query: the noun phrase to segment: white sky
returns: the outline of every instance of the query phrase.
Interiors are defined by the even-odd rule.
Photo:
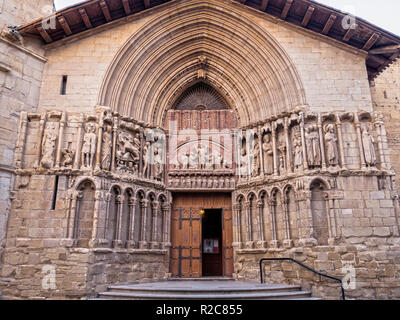
[[[400,21],[399,17],[400,9],[400,0],[316,0],[319,2],[340,10],[351,13],[358,17],[362,18],[390,32],[400,35]],[[80,0],[54,0],[57,10],[84,1]]]

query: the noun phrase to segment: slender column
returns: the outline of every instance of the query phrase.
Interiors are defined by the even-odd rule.
[[[98,238],[98,229],[100,209],[100,203],[103,198],[103,192],[99,191],[96,191],[95,194],[95,201],[93,219],[93,223],[91,241],[91,245],[89,246],[95,246]]]
[[[385,167],[387,170],[391,170],[390,161],[390,156],[384,151],[387,150],[388,150],[388,146],[387,135],[384,122],[383,119],[383,114],[382,116],[381,112],[379,116],[381,120],[380,127],[380,134],[382,142],[382,150],[385,166]]]
[[[286,198],[282,200],[281,205],[284,211],[284,215],[285,235],[285,239],[283,243],[286,248],[291,247],[292,247],[292,242],[290,229],[289,212],[289,203],[287,198],[285,197]]]
[[[135,234],[136,228],[135,214],[136,210],[137,198],[133,197],[130,197],[129,200],[128,204],[129,208],[129,222],[128,237],[127,248],[136,248]]]
[[[122,230],[123,224],[122,226],[123,210],[124,197],[123,195],[119,195],[116,197],[117,209],[117,219],[115,236],[114,243],[114,247],[121,247],[123,246],[122,239]]]
[[[112,195],[111,193],[107,193],[105,198],[106,200],[106,215],[104,223],[104,231],[103,238],[106,239],[107,239],[107,233],[109,222],[110,205],[111,201]]]
[[[96,154],[96,159],[95,170],[101,170],[101,154],[103,138],[104,117],[104,113],[102,112],[101,112],[98,129],[98,136],[97,141],[98,139]]]
[[[286,169],[288,174],[293,173],[291,151],[290,141],[289,132],[289,119],[286,117],[285,116],[284,123],[284,128],[286,144],[286,159],[287,167]]]
[[[64,139],[64,133],[67,117],[65,111],[62,115],[60,122],[59,132],[58,139],[58,143],[56,156],[56,160],[55,167],[58,168],[60,167],[61,162],[61,158],[62,150]]]
[[[36,159],[34,164],[34,168],[38,168],[40,164],[41,157],[42,143],[44,128],[46,121],[46,113],[42,113],[41,116],[41,118],[39,124],[39,132],[37,138],[37,142]]]
[[[22,111],[20,115],[20,123],[19,134],[18,136],[16,149],[15,156],[15,161],[14,163],[15,167],[19,169],[22,168],[23,156],[26,137],[27,126],[28,120],[28,116],[27,112]]]
[[[327,169],[326,156],[324,140],[324,136],[322,126],[321,114],[318,114],[318,127],[319,135],[320,145],[322,160],[322,170],[326,170]]]
[[[245,204],[246,216],[246,223],[247,221],[246,231],[247,235],[246,240],[246,247],[249,248],[253,248],[253,244],[252,227],[252,207],[250,202],[246,202]]]
[[[278,166],[278,154],[276,136],[276,132],[277,126],[275,122],[272,122],[271,129],[273,152],[273,160],[274,172],[274,176],[278,176],[279,175]]]
[[[163,248],[165,249],[171,247],[170,231],[171,223],[171,208],[172,204],[168,203],[162,206],[163,214]]]
[[[358,115],[355,111],[354,114],[354,121],[356,128],[357,137],[359,149],[360,157],[361,170],[365,170],[367,169],[366,166],[365,156],[363,146],[361,134],[361,125],[359,121]]]
[[[339,149],[341,160],[341,165],[342,169],[347,170],[346,166],[344,153],[343,138],[342,129],[341,125],[340,114],[336,114],[335,116],[336,120],[336,124],[338,135]]]
[[[265,175],[264,160],[263,143],[262,131],[260,125],[257,129],[258,138],[259,148],[260,169],[260,176],[263,178]]]
[[[234,206],[235,213],[234,215],[234,219],[236,220],[235,224],[236,228],[235,237],[235,241],[234,246],[235,246],[239,249],[241,249],[242,245],[242,238],[241,217],[241,213],[242,207],[240,203],[236,203]]]
[[[67,205],[67,209],[68,215],[67,220],[66,235],[66,239],[70,239],[71,237],[71,230],[70,225],[72,217],[72,206],[74,195],[74,191],[68,189],[66,199]]]
[[[76,145],[76,152],[74,164],[73,168],[75,169],[79,169],[80,167],[80,161],[81,157],[80,155],[82,140],[82,129],[84,122],[84,115],[80,113],[80,117],[78,131]]]
[[[276,220],[276,200],[269,200],[268,204],[270,209],[271,219],[271,230],[272,240],[270,244],[271,247],[276,248],[280,245],[279,244],[277,240]]]
[[[114,117],[113,134],[113,143],[112,152],[111,167],[111,171],[114,172],[116,167],[115,161],[116,157],[117,136],[118,128],[118,117]]]
[[[259,217],[259,241],[257,242],[257,246],[260,248],[265,248],[266,246],[265,236],[264,231],[264,201],[260,200],[258,202],[257,200],[257,205]]]
[[[383,143],[383,138],[382,134],[383,130],[382,131],[383,123],[383,122],[380,116],[378,115],[376,120],[374,123],[375,129],[376,127],[378,145],[378,149],[381,165],[381,169],[386,170],[384,169],[389,169],[386,163],[385,159]]]
[[[151,242],[151,249],[159,249],[160,247],[160,243],[158,240],[158,220],[159,206],[159,202],[157,201],[153,201],[151,204],[152,219],[152,223]]]
[[[334,206],[333,199],[330,199],[328,193],[327,193],[324,195],[326,204],[326,210],[328,225],[328,243],[334,245],[334,239],[335,241],[333,234],[332,217],[332,213],[334,210]]]
[[[149,201],[145,199],[143,200],[142,200],[140,205],[141,209],[141,238],[139,244],[140,249],[146,249],[148,248],[148,244],[146,240],[147,230],[147,213],[148,205]]]
[[[309,155],[307,154],[306,149],[305,131],[304,120],[304,114],[302,113],[300,113],[299,118],[300,125],[301,139],[302,143],[303,159],[303,166],[304,170],[308,170],[308,162],[307,160]]]

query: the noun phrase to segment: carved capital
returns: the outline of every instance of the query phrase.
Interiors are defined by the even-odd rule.
[[[116,203],[121,204],[124,202],[124,198],[126,198],[122,195],[118,195],[116,198]]]
[[[135,206],[137,202],[137,198],[135,197],[129,197],[128,204],[130,206]]]
[[[263,208],[264,206],[264,201],[262,200],[258,200],[257,203],[257,208]]]
[[[143,209],[144,207],[144,209],[148,207],[149,200],[145,199],[143,200],[142,200],[140,204]]]
[[[101,191],[96,191],[95,194],[95,200],[102,200],[103,198],[103,192]]]

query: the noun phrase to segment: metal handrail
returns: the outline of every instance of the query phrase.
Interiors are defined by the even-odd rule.
[[[345,293],[344,291],[342,279],[337,278],[326,274],[321,273],[311,268],[292,258],[264,258],[260,260],[260,274],[261,282],[263,285],[264,281],[263,262],[268,261],[289,261],[293,262],[310,271],[320,276],[324,277],[340,282],[342,295],[342,299],[345,300]]]

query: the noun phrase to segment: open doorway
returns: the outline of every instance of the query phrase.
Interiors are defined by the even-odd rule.
[[[204,213],[202,221],[202,273],[204,277],[211,276],[223,276],[222,245],[222,209],[206,209]]]

